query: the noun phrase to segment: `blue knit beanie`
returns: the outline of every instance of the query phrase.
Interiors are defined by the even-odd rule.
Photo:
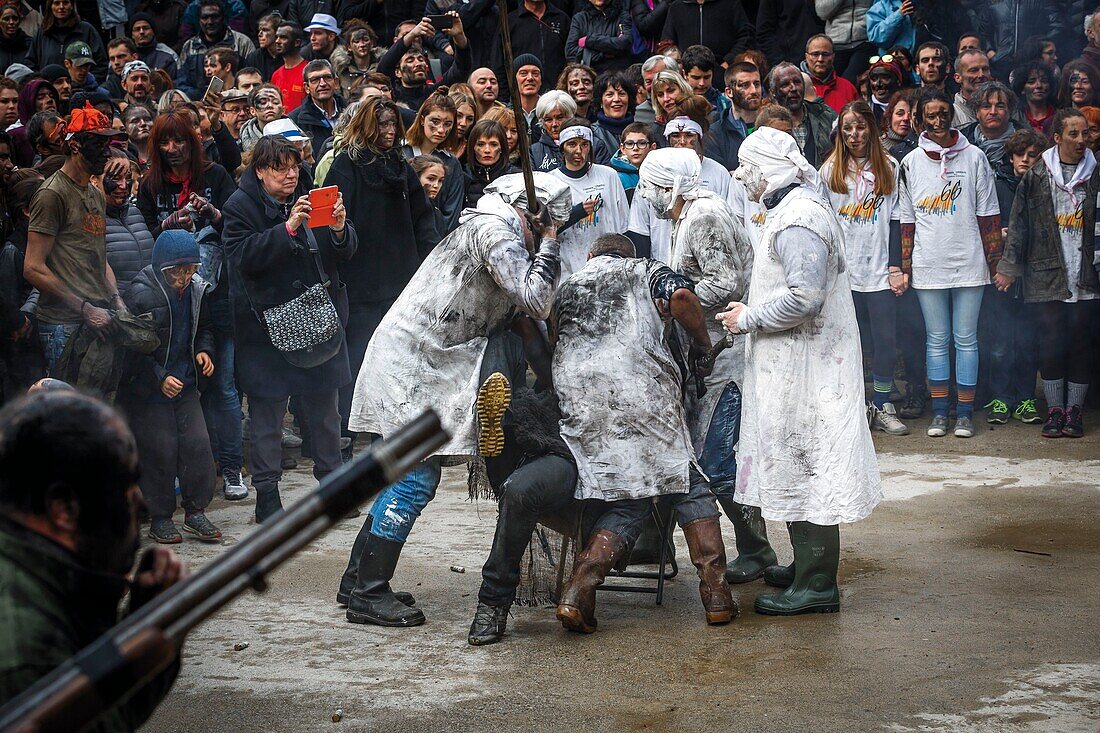
[[[152,254],[152,263],[155,269],[160,270],[179,265],[200,265],[200,251],[194,235],[188,231],[180,229],[171,229],[162,232],[156,239]]]

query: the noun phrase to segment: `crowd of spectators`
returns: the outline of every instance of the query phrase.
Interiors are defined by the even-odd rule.
[[[8,402],[46,373],[108,396],[128,415],[142,456],[141,485],[157,542],[182,541],[172,517],[181,502],[184,530],[205,541],[221,537],[204,511],[218,487],[230,501],[249,498],[243,474],[250,473],[258,522],[280,510],[279,480],[299,447],[319,479],[349,458],[358,437],[347,429],[352,386],[373,331],[424,258],[498,177],[518,171],[518,113],[529,131],[533,167],[560,177],[573,191],[574,212],[562,234],[563,278],[581,266],[589,244],[605,232],[627,233],[643,256],[669,261],[671,229],[634,190],[642,160],[658,146],[689,147],[702,158],[702,185],[728,200],[755,240],[765,213],[731,177],[742,141],[763,125],[787,131],[821,175],[821,189],[844,227],[873,396],[868,407],[873,426],[898,435],[931,407],[930,436],[944,435],[953,413],[958,437],[973,436],[974,405],[985,404],[989,423],[1041,423],[1044,437],[1081,436],[1084,398],[1094,367],[1100,291],[1095,268],[1096,150],[1100,149],[1100,17],[1089,4],[1064,0],[525,0],[508,11],[514,74],[505,72],[496,2],[297,0],[243,3],[239,0],[46,0],[0,4],[0,301],[0,398]],[[319,284],[329,292],[341,320],[339,346],[312,362],[291,364],[273,343],[265,314]],[[336,185],[341,195],[329,224],[313,228],[310,189]],[[899,356],[905,389],[893,385]]]

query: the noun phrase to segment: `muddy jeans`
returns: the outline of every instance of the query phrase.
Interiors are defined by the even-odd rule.
[[[402,479],[383,490],[376,498],[372,505],[369,513],[372,518],[371,533],[380,538],[401,543],[405,542],[416,520],[427,505],[434,497],[441,478],[441,461],[439,457],[432,457],[419,464]]]
[[[735,447],[739,439],[742,399],[741,392],[736,383],[731,381],[726,384],[714,410],[699,459],[702,470],[709,478],[710,489],[716,497],[725,496],[732,498],[736,487],[736,460]]]
[[[214,466],[205,422],[197,393],[193,389],[174,402],[140,403],[120,403],[120,407],[127,416],[141,457],[141,473],[139,485],[152,519],[170,518],[176,509],[175,481],[178,476],[183,508],[188,513],[204,510],[212,499],[215,483]]]
[[[39,333],[46,362],[47,373],[51,372],[59,359],[69,339],[81,324],[77,323],[58,324],[39,322]]]
[[[606,530],[619,535],[628,546],[632,545],[637,539],[650,515],[653,502],[652,498],[640,498],[608,502],[605,510],[596,521],[593,530]],[[696,469],[690,468],[690,487],[688,493],[667,495],[660,498],[661,505],[676,511],[678,524],[682,527],[701,519],[720,517],[715,496],[711,491],[705,478]]]

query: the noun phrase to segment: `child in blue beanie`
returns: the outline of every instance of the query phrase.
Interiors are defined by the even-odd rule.
[[[185,516],[183,529],[203,541],[218,541],[222,534],[204,514],[215,489],[214,461],[199,398],[200,381],[213,375],[214,341],[205,299],[209,285],[197,275],[200,259],[199,248],[194,235],[186,230],[173,229],[162,232],[155,241],[151,262],[133,280],[123,300],[134,315],[152,317],[161,343],[154,352],[146,355],[131,354],[119,390],[119,404],[128,417],[136,439],[142,468],[139,483],[151,518],[150,537],[160,544],[181,543],[182,537],[171,517],[176,510],[175,481],[178,477]]]

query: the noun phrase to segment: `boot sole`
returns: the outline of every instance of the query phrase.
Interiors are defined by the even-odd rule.
[[[468,637],[468,644],[475,646],[485,646],[497,643],[503,640],[503,633],[500,636],[483,638]]]
[[[422,614],[418,617],[414,617],[407,620],[394,620],[384,619],[366,614],[350,611],[346,611],[346,620],[351,623],[389,627],[401,628],[417,626],[424,624],[427,620]]]
[[[476,407],[479,426],[478,447],[480,455],[484,457],[495,457],[500,455],[504,446],[504,435],[501,422],[511,400],[511,387],[506,377],[501,372],[495,372],[487,378],[478,391]]]
[[[167,538],[158,537],[150,533],[148,536],[158,544],[169,545],[178,544],[182,543],[182,536],[179,535]]]
[[[734,617],[732,611],[723,611],[719,612],[706,612],[706,620],[708,625],[722,625],[730,623]]]
[[[183,525],[182,530],[193,536],[197,539],[203,542],[212,543],[220,541],[222,537],[222,533],[218,532],[216,536],[212,535],[204,535],[186,525]]]
[[[731,575],[728,570],[724,577],[727,583],[734,585],[737,585],[752,582],[763,577],[767,568],[761,568],[760,570],[752,574],[744,575],[739,574],[735,575]]]
[[[754,608],[755,612],[762,615],[777,616],[791,616],[812,613],[837,613],[840,609],[840,603],[816,604],[790,609],[785,609],[781,610],[764,607],[754,603]]]
[[[571,606],[559,606],[556,611],[556,617],[562,624],[565,629],[569,631],[580,633],[590,634],[596,632],[596,624],[594,621],[590,626],[585,620],[583,614],[579,609]]]

